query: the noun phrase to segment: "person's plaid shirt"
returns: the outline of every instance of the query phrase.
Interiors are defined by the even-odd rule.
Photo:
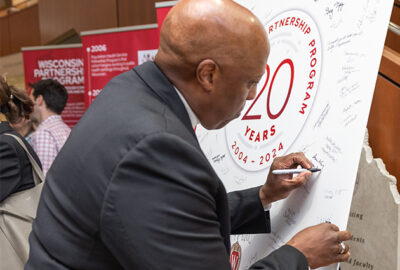
[[[60,115],[54,115],[49,117],[39,125],[37,129],[32,136],[30,143],[37,154],[41,162],[44,175],[46,174],[55,158],[60,150],[64,144],[69,135],[71,130],[63,121]]]

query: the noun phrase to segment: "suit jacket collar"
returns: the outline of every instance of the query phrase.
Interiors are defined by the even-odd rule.
[[[2,134],[8,132],[12,132],[14,131],[11,127],[8,122],[1,122],[0,125],[0,134]]]
[[[149,87],[176,115],[183,123],[193,136],[196,137],[188,114],[185,107],[173,86],[165,75],[154,62],[150,61],[143,64],[139,66],[134,67],[133,70]]]

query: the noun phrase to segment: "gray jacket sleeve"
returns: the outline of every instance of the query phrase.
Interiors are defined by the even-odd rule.
[[[265,211],[259,198],[259,191],[260,187],[256,187],[248,189],[229,193],[228,192],[229,207],[230,211],[231,223],[231,234],[247,234],[270,233],[270,218],[269,211]]]

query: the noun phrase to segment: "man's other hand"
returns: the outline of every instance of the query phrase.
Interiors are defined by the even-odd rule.
[[[328,223],[323,223],[318,225],[306,228],[295,235],[287,244],[294,247],[304,254],[308,261],[310,268],[316,268],[329,265],[334,263],[346,261],[350,256],[348,244],[341,244],[342,242],[350,239],[351,235],[349,231],[339,231],[339,229],[336,225]]]
[[[278,169],[293,169],[298,167],[299,165],[303,168],[309,169],[312,167],[312,163],[305,157],[304,153],[298,152],[300,153],[294,153],[284,156],[275,158],[270,168],[266,183],[261,187],[259,192],[260,198],[264,207],[272,202],[280,200],[285,198],[295,189],[305,184],[307,180],[311,177],[312,173],[308,171],[300,173],[300,174],[293,178],[293,174],[276,175],[272,174],[272,171]]]

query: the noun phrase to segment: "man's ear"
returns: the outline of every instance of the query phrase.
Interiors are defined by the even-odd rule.
[[[38,95],[35,100],[35,103],[39,106],[45,105],[44,104],[44,100],[42,95]]]
[[[215,77],[218,71],[218,66],[215,61],[214,61],[210,59],[205,59],[199,63],[197,67],[196,72],[197,79],[199,83],[203,88],[205,91],[209,92],[213,90],[215,83]]]

